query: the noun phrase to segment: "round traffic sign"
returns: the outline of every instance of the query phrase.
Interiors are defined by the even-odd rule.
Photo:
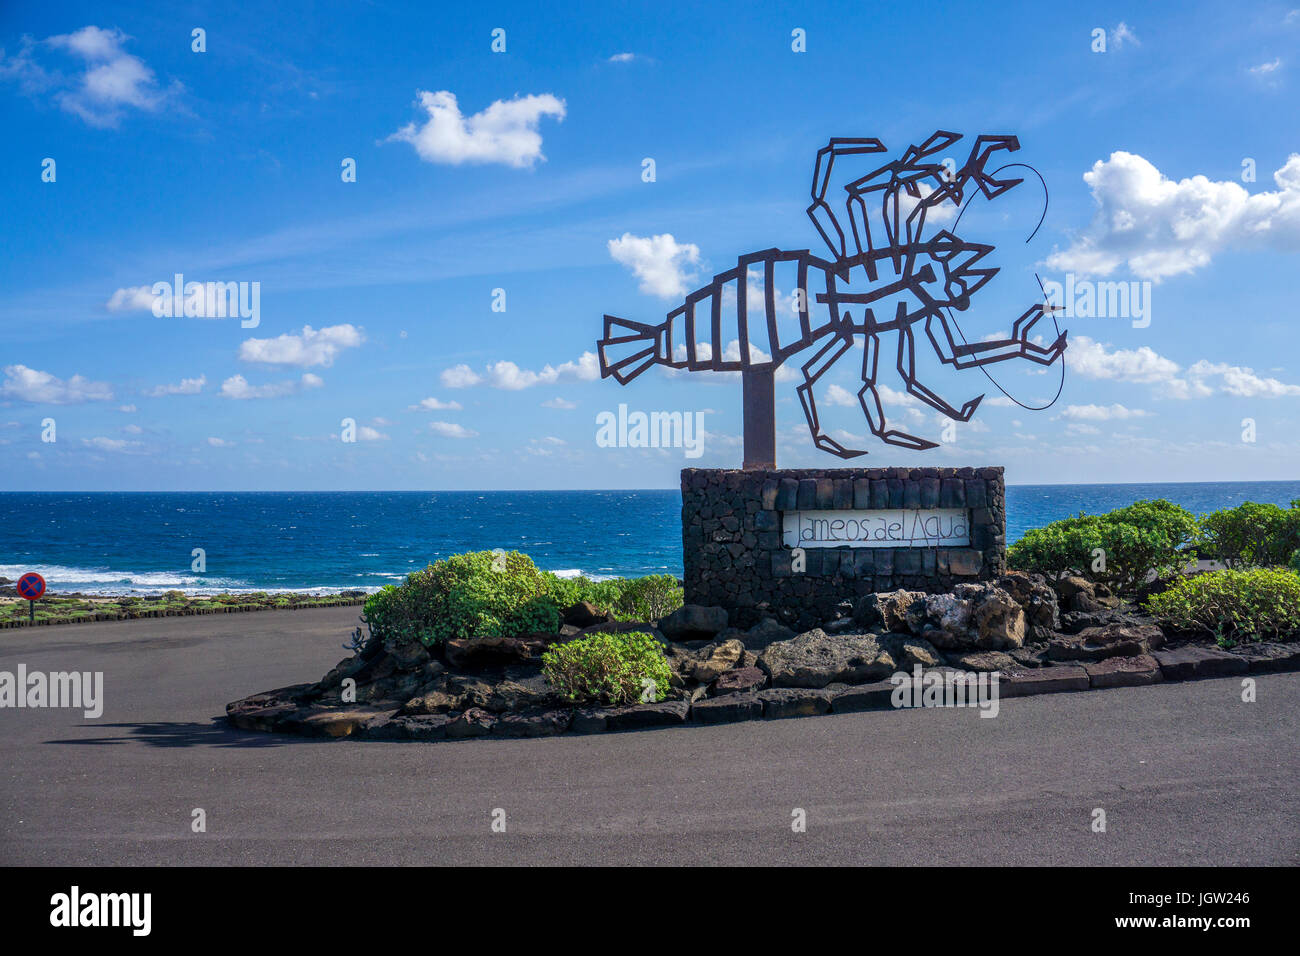
[[[46,583],[41,574],[34,572],[28,572],[19,578],[16,585],[17,591],[19,596],[30,601],[36,601],[43,595],[46,589]]]

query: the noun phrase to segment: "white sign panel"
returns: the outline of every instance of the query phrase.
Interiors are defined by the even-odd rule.
[[[910,547],[967,546],[970,542],[970,516],[967,509],[944,509],[821,510],[783,512],[783,539],[786,547],[818,548],[833,547]]]

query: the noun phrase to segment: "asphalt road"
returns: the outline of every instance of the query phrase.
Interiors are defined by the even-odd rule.
[[[1256,703],[1242,703],[1239,678],[1005,700],[996,719],[980,719],[974,710],[913,710],[549,739],[406,743],[307,740],[234,731],[218,721],[226,702],[265,689],[315,679],[340,658],[358,609],[331,608],[0,631],[0,669],[104,671],[106,710],[97,721],[68,710],[0,710],[0,864],[768,864],[1295,864],[1300,861],[1300,761],[1298,753],[1300,674],[1261,675]],[[193,809],[206,812],[206,833],[191,832]],[[807,832],[791,831],[794,808],[806,811]],[[1091,830],[1094,808],[1106,813],[1106,833]],[[492,832],[493,810],[505,811],[506,833]]]

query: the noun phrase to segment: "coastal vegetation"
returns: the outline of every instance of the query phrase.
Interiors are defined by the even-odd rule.
[[[451,556],[412,573],[403,584],[386,587],[367,598],[363,618],[377,639],[398,643],[417,640],[429,647],[449,640],[492,636],[511,637],[558,630],[563,610],[586,601],[595,611],[624,621],[653,620],[668,614],[682,603],[682,589],[673,576],[663,575],[595,581],[585,577],[563,578],[541,570],[523,552],[483,551]]]
[[[1030,531],[1007,549],[1008,564],[1014,569],[1041,573],[1056,582],[1073,575],[1105,584],[1120,594],[1131,594],[1150,579],[1180,572],[1196,559],[1195,543],[1198,535],[1198,520],[1192,513],[1164,499],[1138,501],[1126,507],[1099,515],[1080,514]]]
[[[1271,503],[1246,502],[1233,508],[1216,511],[1201,518],[1197,550],[1202,557],[1218,559],[1231,568],[1285,566],[1300,550],[1300,499],[1292,501],[1288,510]]]
[[[591,635],[553,646],[541,655],[542,675],[565,701],[576,703],[595,703],[617,706],[635,702],[648,703],[663,700],[669,690],[672,674],[661,642],[647,632],[605,633]]]
[[[1290,640],[1300,629],[1300,575],[1289,569],[1250,568],[1244,570],[1230,569],[1205,573],[1176,580],[1164,591],[1148,598],[1146,608],[1166,626],[1193,636],[1212,636],[1223,647],[1238,643],[1271,640]]]
[[[363,591],[348,591],[337,594],[315,594],[274,592],[227,593],[189,597],[177,589],[160,595],[103,597],[77,594],[63,596],[47,595],[35,603],[35,620],[38,625],[75,623],[282,609],[296,609],[360,604],[366,598]],[[0,627],[26,626],[29,622],[29,602],[15,597],[0,597]]]
[[[1143,501],[1102,515],[1081,515],[1032,530],[1008,549],[1008,561],[1013,568],[1041,573],[1058,582],[1072,575],[1109,586],[1122,595],[1141,600],[1148,612],[1170,629],[1198,637],[1212,636],[1220,645],[1287,638],[1300,630],[1300,500],[1292,501],[1289,508],[1251,502],[1198,517],[1166,500]],[[1198,560],[1216,560],[1226,568],[1185,573]]]

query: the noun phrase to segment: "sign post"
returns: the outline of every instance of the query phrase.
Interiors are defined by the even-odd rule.
[[[29,601],[29,623],[34,624],[34,603],[43,596],[46,589],[46,583],[41,574],[34,572],[29,572],[22,575],[17,581],[16,589],[19,596]]]

